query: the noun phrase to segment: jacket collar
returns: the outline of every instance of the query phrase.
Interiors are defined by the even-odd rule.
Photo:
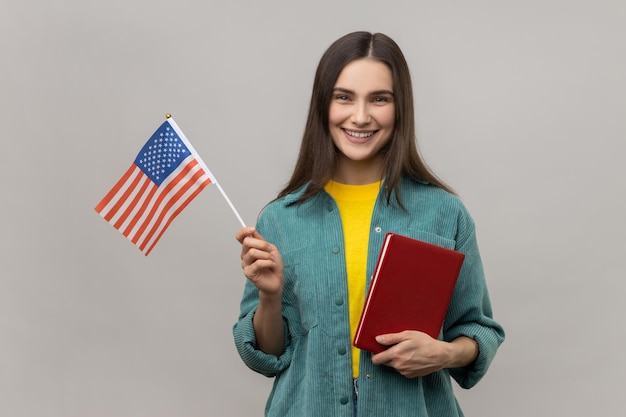
[[[287,195],[284,197],[283,201],[286,206],[290,205],[298,201],[298,200],[305,192],[309,184],[310,183],[308,183],[303,186]]]
[[[308,183],[303,186],[289,194],[284,197],[283,202],[285,206],[287,206],[296,203],[300,197],[304,194],[309,184]],[[411,181],[416,182],[422,184],[429,184],[429,182],[425,180],[411,177],[403,177],[403,182]],[[311,197],[312,200],[317,197],[317,195]],[[382,186],[381,189],[385,189]],[[383,183],[384,186],[384,180]]]

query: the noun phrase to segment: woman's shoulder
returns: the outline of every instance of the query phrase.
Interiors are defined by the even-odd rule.
[[[466,211],[465,205],[460,197],[442,188],[423,180],[410,178],[404,178],[402,183],[401,194],[401,198],[404,205],[413,206],[422,206],[426,202],[429,206],[442,207],[448,207],[451,209]]]
[[[279,215],[284,212],[286,206],[285,201],[285,197],[281,197],[273,200],[267,203],[261,210],[259,214],[259,218],[263,217]]]
[[[315,195],[302,202],[299,199],[306,190],[306,186],[286,195],[278,197],[267,204],[260,211],[257,221],[258,224],[278,223],[287,224],[295,223],[299,224],[301,219],[299,219],[308,209],[315,209],[319,195]]]
[[[280,215],[284,213],[289,210],[292,205],[297,205],[301,196],[306,190],[306,186],[304,186],[284,196],[280,196],[271,201],[264,206],[261,211],[260,216],[276,214]]]
[[[320,192],[314,195],[303,202],[299,201],[302,192],[298,191],[275,199],[269,202],[266,206],[261,209],[256,223],[258,232],[268,240],[282,248],[286,245],[290,246],[295,243],[294,238],[299,237],[306,239],[306,232],[317,223],[324,212],[323,207],[320,203],[325,201]]]
[[[474,232],[475,228],[474,220],[466,206],[459,196],[437,186],[421,181],[408,180],[403,183],[401,199],[406,210],[423,228],[426,223],[442,233],[447,234],[454,236],[456,241],[463,242]]]

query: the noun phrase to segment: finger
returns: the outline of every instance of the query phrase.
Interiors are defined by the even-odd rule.
[[[241,251],[241,258],[243,259],[249,251],[253,248],[261,248],[265,245],[264,241],[259,241],[259,240],[248,235],[242,238],[241,242],[240,242],[242,246]]]
[[[396,361],[397,354],[394,347],[389,348],[376,354],[372,355],[372,362],[374,365],[378,365],[393,366],[395,359]]]
[[[387,346],[395,345],[405,339],[403,333],[391,333],[389,334],[385,334],[376,336],[376,341],[381,344]]]
[[[254,279],[259,275],[262,270],[272,269],[275,265],[274,261],[269,260],[259,259],[248,265],[243,268],[244,274],[247,278]]]
[[[371,359],[373,364],[376,365],[385,365],[388,361],[389,360],[387,356],[384,351],[379,353],[372,355]]]
[[[242,228],[237,231],[235,237],[238,242],[239,240],[239,243],[243,243],[244,238],[248,236],[253,236],[251,235],[255,234],[256,230],[253,226],[247,226]]]
[[[246,239],[244,238],[250,237],[264,241],[265,241],[261,234],[257,231],[255,227],[251,226],[247,226],[239,230],[236,234],[236,238],[241,244]]]
[[[262,239],[257,238],[248,236],[244,238],[242,246],[242,253],[250,252],[249,251],[254,249],[268,253],[276,253],[277,251],[276,246]]]
[[[243,255],[242,260],[246,265],[250,265],[254,263],[259,260],[268,260],[273,261],[273,258],[270,252],[254,248],[251,248]]]

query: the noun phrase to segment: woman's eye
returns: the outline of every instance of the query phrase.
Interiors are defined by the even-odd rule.
[[[335,98],[338,100],[342,101],[346,101],[350,98],[346,95],[337,95]]]

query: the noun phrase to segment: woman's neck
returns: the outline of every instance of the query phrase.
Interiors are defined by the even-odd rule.
[[[357,161],[346,158],[341,155],[338,159],[336,168],[332,178],[335,181],[344,184],[360,185],[369,184],[380,181],[383,176],[383,160],[382,156],[375,159],[376,160]]]

